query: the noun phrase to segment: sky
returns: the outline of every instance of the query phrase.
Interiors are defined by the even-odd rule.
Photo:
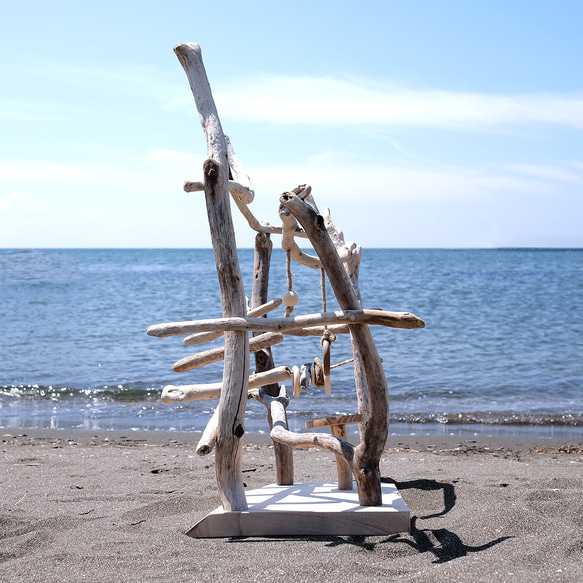
[[[199,42],[222,124],[250,177],[256,194],[250,208],[257,218],[278,225],[278,196],[302,183],[310,184],[319,207],[330,207],[333,219],[348,239],[367,247],[410,248],[583,247],[583,2],[527,0],[309,1],[132,1],[0,0],[0,248],[186,248],[211,246],[203,194],[183,192],[184,180],[200,180],[207,147],[186,76],[172,49],[178,42]],[[254,234],[232,205],[239,247],[253,247]]]

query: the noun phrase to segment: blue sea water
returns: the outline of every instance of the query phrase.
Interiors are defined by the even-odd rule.
[[[411,312],[426,320],[424,330],[400,330],[374,326],[373,334],[383,361],[389,387],[391,433],[522,435],[583,438],[583,250],[561,249],[429,250],[364,249],[360,274],[364,307]],[[0,250],[0,427],[202,431],[217,402],[208,400],[167,406],[159,400],[163,385],[219,382],[223,376],[221,362],[181,374],[173,372],[172,364],[190,353],[222,344],[220,340],[206,346],[186,347],[180,337],[160,339],[145,335],[151,324],[221,316],[218,284],[212,250],[84,250]],[[302,430],[306,420],[357,411],[352,368],[348,365],[333,370],[333,395],[314,388],[292,401],[288,410],[291,430]],[[303,266],[293,265],[294,287],[301,298],[294,315],[321,311],[320,273]],[[319,339],[289,337],[272,349],[276,365],[300,365],[321,354]],[[286,288],[285,254],[278,249],[273,251],[269,298],[281,297]],[[245,429],[250,433],[268,432],[264,407],[252,401],[249,405]],[[251,293],[253,250],[242,249],[239,256],[247,293]],[[351,357],[349,339],[341,336],[332,346],[332,362],[340,362]],[[328,288],[328,311],[337,307]],[[280,308],[272,316],[283,315]]]

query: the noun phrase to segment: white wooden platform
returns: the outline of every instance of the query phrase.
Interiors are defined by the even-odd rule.
[[[356,485],[352,491],[338,490],[336,482],[325,483],[306,483],[289,486],[270,485],[246,493],[249,510],[241,512],[225,512],[221,506],[198,522],[187,534],[195,538],[247,536],[374,535],[385,535],[410,531],[410,514],[409,509],[393,484],[382,483],[383,505],[375,507],[363,507],[359,505]]]

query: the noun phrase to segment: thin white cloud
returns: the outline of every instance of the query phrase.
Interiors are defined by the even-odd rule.
[[[575,184],[583,184],[583,176],[569,169],[558,166],[517,165],[514,165],[509,168],[519,173],[551,181],[572,183]],[[583,164],[579,165],[576,163],[570,165],[583,169]]]
[[[570,95],[544,93],[538,94],[499,95],[430,89],[418,90],[392,86],[371,88],[369,82],[358,83],[331,78],[264,76],[244,85],[216,92],[215,97],[221,117],[249,121],[261,121],[285,124],[383,124],[469,128],[477,129],[516,124],[541,123],[583,128],[583,93]]]

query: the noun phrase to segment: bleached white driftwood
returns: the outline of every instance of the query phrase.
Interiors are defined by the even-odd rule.
[[[161,397],[164,402],[169,404],[177,402],[185,402],[204,399],[213,399],[221,397],[224,383],[220,383],[201,384],[174,386],[176,385],[168,385],[164,387]],[[250,375],[248,379],[248,384],[249,388],[255,388],[272,383],[276,383],[292,379],[292,372],[287,366],[281,366],[267,371]]]
[[[215,331],[266,331],[287,333],[289,331],[331,324],[345,323],[351,325],[363,325],[367,324],[409,329],[425,327],[423,320],[408,312],[390,312],[379,310],[363,310],[355,309],[305,315],[287,318],[269,318],[227,317],[223,318],[159,324],[151,326],[147,331],[148,335],[161,338],[198,332]]]
[[[174,50],[188,78],[207,143],[208,158],[203,167],[206,206],[219,283],[223,313],[225,317],[246,315],[245,297],[237,254],[237,249],[230,207],[230,200],[228,184],[229,172],[226,143],[202,59],[200,46],[196,43],[178,44]],[[244,432],[244,421],[249,365],[248,335],[244,332],[227,332],[225,336],[225,362],[223,376],[223,390],[219,406],[216,448],[216,469],[217,483],[222,505],[225,510],[246,510],[247,506],[241,469],[242,439]]]
[[[219,347],[188,356],[176,362],[173,366],[173,370],[180,373],[189,371],[206,365],[211,363],[218,362],[224,359],[225,347]],[[252,353],[269,347],[282,342],[284,338],[283,334],[267,332],[249,340],[249,351]]]

